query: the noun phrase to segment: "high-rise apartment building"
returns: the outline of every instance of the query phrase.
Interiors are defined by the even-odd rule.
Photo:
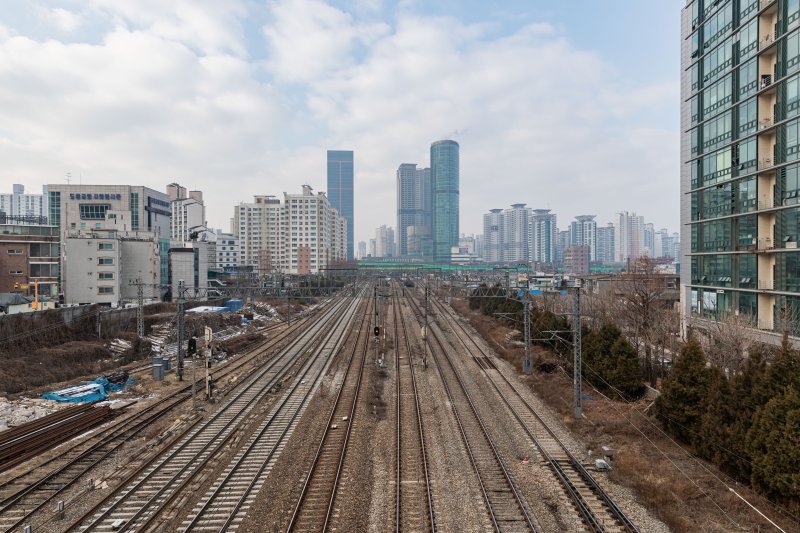
[[[530,232],[531,244],[530,249],[533,262],[545,264],[552,264],[557,262],[558,229],[556,223],[556,213],[550,213],[550,209],[533,209],[531,216],[531,228]]]
[[[595,220],[595,215],[580,215],[575,217],[577,219],[571,222],[570,233],[570,244],[573,246],[587,246],[589,250],[589,261],[597,261],[597,225]]]
[[[615,261],[620,262],[633,261],[644,255],[644,217],[625,211],[616,214],[615,235]]]
[[[238,235],[239,252],[238,259],[240,266],[250,266],[263,275],[268,273],[281,271],[286,259],[283,241],[286,231],[284,216],[284,207],[279,199],[271,195],[256,195],[252,203],[241,203],[235,208],[234,217],[234,234]]]
[[[357,257],[359,260],[363,260],[367,255],[367,243],[364,241],[359,241],[358,246],[358,252]]]
[[[418,169],[416,164],[403,163],[397,170],[397,231],[398,255],[403,256],[409,255],[408,239],[409,228],[413,228],[411,233],[418,233],[426,227],[429,234],[432,223],[432,217],[431,204],[432,200],[431,177],[431,168]]]
[[[346,231],[347,245],[346,243],[347,260],[354,260],[354,158],[353,151],[335,150],[327,150],[327,197],[332,208],[336,209],[339,214],[345,218],[347,226]]]
[[[501,263],[503,260],[503,209],[491,209],[489,213],[483,215],[484,254],[483,255],[484,261],[488,263]]]
[[[653,223],[646,223],[643,225],[642,236],[642,255],[650,257],[655,257],[655,229]]]
[[[383,225],[376,229],[375,235],[376,249],[376,257],[395,257],[395,234],[393,228]]]
[[[607,226],[597,228],[596,232],[597,248],[597,261],[604,264],[615,263],[615,226],[609,222]]]
[[[0,194],[0,213],[4,214],[8,223],[19,224],[24,224],[31,223],[39,225],[48,223],[41,218],[47,218],[45,196],[42,194],[26,194],[24,190],[24,185],[20,184],[13,184],[12,194]]]
[[[440,140],[431,144],[430,151],[432,199],[432,221],[433,261],[439,263],[450,263],[451,248],[458,245],[459,234],[459,144],[451,140]]]
[[[513,204],[510,209],[506,209],[503,213],[503,254],[502,261],[506,263],[528,263],[530,260],[530,245],[531,209],[526,207],[525,204]]]
[[[727,314],[746,314],[754,318],[760,330],[779,331],[784,310],[791,318],[791,334],[798,335],[800,303],[800,190],[800,97],[800,3],[795,0],[766,0],[712,1],[692,0],[682,10],[681,151],[681,297],[683,318],[696,316],[715,318]]]

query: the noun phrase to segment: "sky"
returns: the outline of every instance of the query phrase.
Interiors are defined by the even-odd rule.
[[[439,0],[435,2],[411,0],[225,0],[0,0],[0,192],[11,192],[12,183],[24,183],[27,192],[38,192],[46,183],[71,183],[145,185],[161,191],[172,181],[204,192],[209,226],[228,231],[234,207],[256,195],[299,192],[302,184],[326,190],[326,149],[355,151],[355,241],[368,240],[380,224],[396,226],[396,169],[402,162],[428,166],[430,142],[448,138],[460,143],[460,233],[482,233],[482,214],[517,203],[554,210],[563,229],[575,215],[594,214],[602,226],[620,211],[637,212],[658,228],[679,229],[679,18],[683,0]]]

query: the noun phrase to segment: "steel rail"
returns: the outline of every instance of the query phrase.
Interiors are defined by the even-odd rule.
[[[363,341],[358,336],[349,357],[346,372],[327,420],[325,430],[308,473],[305,479],[301,492],[287,528],[287,533],[293,531],[302,517],[304,505],[307,501],[309,488],[317,479],[318,468],[322,454],[330,440],[334,417],[348,385],[348,379],[351,375],[352,364],[361,343],[363,342],[363,348],[355,384],[353,388],[353,397],[348,412],[347,426],[339,454],[339,458],[334,477],[330,485],[329,495],[321,530],[326,531],[328,527],[339,481],[352,427],[357,402],[360,392],[362,377],[369,345],[369,335],[371,327],[366,327]],[[368,325],[372,324],[370,313],[365,314]],[[368,302],[373,298],[369,297]]]
[[[181,526],[184,531],[189,531],[201,522],[203,515],[210,509],[220,495],[230,498],[230,492],[223,492],[228,482],[234,479],[234,476],[250,456],[261,449],[261,438],[274,428],[273,421],[282,414],[281,410],[292,401],[298,401],[292,395],[299,389],[312,370],[314,364],[308,364],[294,379],[292,390],[285,394],[280,404],[272,408],[272,414],[262,425],[257,434],[250,438],[248,445],[239,455],[222,479],[216,482],[216,487],[187,524]],[[219,529],[222,533],[233,528],[232,522],[271,461],[276,450],[277,444],[270,451],[250,480]],[[302,406],[308,402],[316,389],[315,385],[307,386],[300,400],[298,407],[288,421],[282,421],[283,427],[277,440],[278,444],[288,435],[289,431],[302,412]],[[338,346],[348,332],[351,316],[346,320],[341,322],[341,331],[335,332],[328,338],[333,341],[333,347]],[[315,379],[315,383],[322,379],[325,363]],[[357,334],[360,335],[363,324],[363,320]]]
[[[514,482],[503,461],[501,455],[489,434],[468,392],[466,386],[452,362],[440,338],[430,329],[428,333],[432,333],[431,338],[435,340],[444,359],[447,363],[466,400],[469,410],[478,426],[497,466],[501,472],[504,480],[518,508],[522,519],[531,532],[542,532],[537,520],[530,515],[524,503],[524,499]],[[443,366],[438,364],[443,385],[451,404],[453,413],[470,460],[476,473],[484,500],[495,531],[499,532],[503,530],[493,509],[493,503],[483,479],[479,465],[469,439],[450,387],[442,371]],[[419,313],[419,308],[414,300],[409,299]],[[432,356],[436,359],[435,351],[431,350]]]
[[[313,338],[329,319],[337,317],[337,312],[342,303],[337,303],[306,331],[291,342],[282,355],[277,357],[251,377],[247,383],[220,409],[210,418],[203,423],[203,428],[211,429],[213,424],[228,416],[232,417],[209,436],[198,452],[191,452],[194,458],[186,462],[171,478],[172,483],[193,465],[195,475],[201,465],[195,462],[199,456],[208,451],[213,455],[213,451],[220,449],[233,433],[232,428],[245,414],[250,412],[255,402],[261,399],[277,380],[281,379],[290,368],[306,353],[305,348],[292,356],[289,352],[308,343],[307,338]],[[81,527],[85,521],[91,519],[91,524],[97,524],[126,501],[128,495],[132,494],[161,469],[166,467],[171,458],[188,449],[193,440],[187,438],[189,429],[180,436],[185,441],[176,443],[164,454],[155,455],[118,485],[117,489],[92,508],[78,521],[73,524],[72,528]],[[129,529],[138,518],[147,510],[158,512],[157,506],[153,507],[154,500],[165,492],[169,486],[167,482],[147,501],[147,505],[139,507],[132,517],[128,518],[120,531]],[[273,371],[275,367],[279,367],[274,376],[265,384],[261,384],[261,388],[255,389],[259,381]],[[126,493],[103,510],[100,509],[126,489],[131,482],[135,483]],[[163,462],[148,473],[145,471],[159,459]],[[222,441],[212,451],[211,446],[221,437]],[[236,402],[242,400],[244,406],[235,406]],[[254,394],[250,399],[245,398],[250,394]],[[143,476],[141,480],[135,481],[139,476]],[[282,361],[284,366],[278,366]],[[99,516],[93,516],[99,511]]]
[[[413,351],[403,315],[402,306],[395,290],[395,296],[393,300],[395,341],[399,342],[401,329],[403,336],[410,376],[410,384],[413,392],[416,426],[419,442],[427,508],[428,524],[431,532],[436,532],[436,525],[430,483],[427,452],[424,435],[424,430],[413,361]],[[396,520],[395,529],[396,533],[401,533],[402,529],[401,463],[402,454],[401,377],[399,350],[396,345],[395,361],[396,381],[396,413],[397,423],[396,430],[397,434],[396,451],[397,462],[396,467],[396,495],[395,514]]]
[[[563,442],[543,419],[538,412],[524,397],[515,385],[500,370],[495,368],[504,381],[515,393],[517,397],[536,419],[554,442],[559,445],[568,458],[571,467],[576,470],[579,475],[592,491],[597,495],[613,516],[626,531],[633,533],[638,533],[639,529],[619,507]],[[496,391],[537,446],[573,501],[589,527],[594,531],[600,532],[607,530],[567,476],[561,464],[551,454],[546,447],[523,420],[521,415],[511,404],[484,367],[479,365]],[[488,358],[488,354],[471,336],[457,319],[452,309],[439,302],[435,302],[444,311],[443,315],[464,334],[456,336],[468,352],[471,352],[462,337],[468,337],[473,345],[479,350],[482,356]]]

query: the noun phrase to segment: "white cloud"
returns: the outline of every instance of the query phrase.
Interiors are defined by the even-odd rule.
[[[452,17],[420,17],[406,3],[396,8],[390,25],[373,19],[382,4],[365,0],[353,15],[317,0],[285,0],[268,4],[269,23],[262,29],[269,57],[255,64],[243,26],[255,8],[249,2],[92,0],[83,12],[105,19],[108,31],[93,44],[34,40],[0,27],[0,183],[5,190],[18,181],[35,186],[62,180],[66,171],[94,183],[141,183],[158,189],[175,180],[206,192],[211,225],[226,228],[234,205],[256,195],[298,190],[302,182],[325,190],[325,148],[353,149],[356,153],[356,239],[365,240],[379,224],[395,225],[395,170],[403,161],[427,165],[429,142],[450,136],[461,143],[461,231],[480,232],[481,215],[489,209],[518,202],[555,209],[563,227],[575,214],[596,213],[601,225],[617,210],[636,210],[655,223],[676,229],[678,198],[678,132],[651,126],[652,114],[678,99],[677,83],[653,84],[628,82],[620,69],[591,51],[579,49],[553,24],[535,21],[503,37],[493,23],[467,24]]]
[[[461,143],[461,230],[480,232],[481,215],[491,208],[519,202],[556,209],[565,224],[575,214],[596,212],[602,221],[618,210],[637,210],[660,225],[674,221],[677,204],[677,131],[645,131],[637,116],[677,97],[677,83],[651,86],[628,86],[615,80],[620,74],[595,54],[575,48],[549,24],[533,23],[504,38],[489,39],[484,25],[464,25],[455,19],[400,15],[393,32],[374,41],[366,58],[359,65],[337,54],[340,68],[307,72],[309,111],[330,130],[329,144],[355,149],[358,181],[356,211],[363,214],[357,229],[358,240],[368,238],[373,228],[382,223],[394,224],[394,216],[373,206],[394,206],[393,172],[402,161],[426,164],[428,143],[443,137],[453,137]],[[664,202],[651,203],[659,192],[659,198],[674,195],[674,206]],[[291,39],[273,46],[290,48]],[[342,33],[357,31],[345,26]]]
[[[389,30],[386,24],[362,24],[355,22],[352,16],[319,0],[289,0],[272,3],[270,7],[272,23],[263,29],[271,55],[268,64],[269,69],[280,79],[292,82],[314,80],[353,64],[352,50],[358,45],[369,45]]]
[[[248,13],[243,0],[227,0],[223,2],[213,0],[90,0],[90,4],[93,9],[110,18],[119,25],[129,28],[137,29],[168,40],[179,42],[203,54],[231,53],[242,57],[246,55],[246,46],[241,26],[242,20]]]
[[[39,6],[37,10],[41,18],[47,23],[51,25],[60,32],[65,33],[71,33],[78,29],[82,24],[82,19],[80,15],[62,8],[51,8]]]

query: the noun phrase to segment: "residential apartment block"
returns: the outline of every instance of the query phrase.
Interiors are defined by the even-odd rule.
[[[301,194],[284,194],[283,201],[273,196],[256,196],[253,203],[242,203],[235,208],[234,225],[238,231],[239,245],[239,265],[251,265],[261,274],[276,272],[295,274],[316,273],[334,263],[347,261],[347,219],[333,209],[324,192],[314,194],[311,187],[304,185]]]

